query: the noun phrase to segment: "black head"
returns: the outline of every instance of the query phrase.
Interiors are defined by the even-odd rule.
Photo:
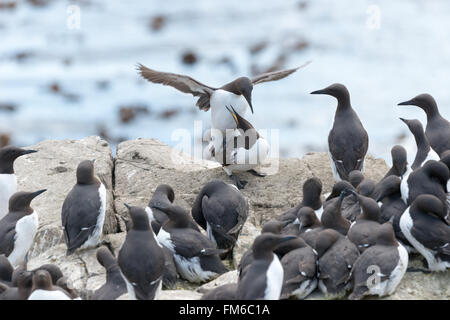
[[[360,183],[364,180],[364,176],[361,171],[357,170],[354,170],[349,173],[348,178],[349,181],[354,188],[357,188]]]
[[[128,204],[124,204],[127,208],[132,221],[131,228],[131,230],[150,230],[150,226],[149,221],[147,214],[144,209],[139,207],[129,206]]]
[[[413,134],[415,136],[423,134],[424,132],[423,126],[419,120],[415,119],[409,119],[400,118],[400,120],[404,122],[408,127],[409,129]]]
[[[357,219],[363,218],[364,219],[378,222],[379,221],[380,213],[381,215],[380,209],[376,201],[371,198],[362,195],[358,195],[358,200],[360,204],[363,211],[363,212]]]
[[[170,204],[159,202],[153,203],[152,208],[158,209],[167,215],[169,219],[166,223],[168,223],[172,226],[178,228],[188,228],[190,223],[189,214],[184,208]]]
[[[44,270],[48,272],[50,274],[52,281],[53,284],[56,284],[58,280],[62,277],[63,277],[63,274],[59,267],[53,264],[45,264],[34,270],[33,271],[34,273],[38,271],[39,270]]]
[[[33,212],[33,210],[30,206],[32,200],[38,196],[46,191],[45,188],[44,190],[40,190],[36,192],[18,192],[12,195],[10,199],[9,200],[9,211],[12,212],[24,212],[25,214],[29,214]]]
[[[331,246],[339,239],[340,235],[336,230],[330,229],[326,229],[322,231],[321,231],[318,236],[315,243],[315,249],[317,252],[319,257],[322,257]]]
[[[398,104],[399,106],[410,105],[416,106],[422,109],[426,112],[428,116],[435,115],[433,114],[438,113],[438,110],[436,102],[434,98],[429,94],[420,94],[412,99],[407,101],[402,102]]]
[[[399,245],[396,239],[394,230],[391,222],[386,222],[379,227],[378,230],[376,241],[376,245],[395,246]]]
[[[29,154],[37,152],[38,151],[32,150],[27,150],[12,146],[8,146],[1,149],[0,150],[0,173],[3,174],[13,174],[14,172],[14,161],[19,157]]]
[[[378,185],[377,186],[378,192],[377,196],[379,197],[375,200],[378,202],[381,201],[386,197],[388,197],[395,194],[400,194],[400,190],[401,180],[398,176],[392,175],[391,175],[380,181]]]
[[[345,86],[339,83],[335,83],[323,89],[311,92],[311,94],[323,94],[332,96],[336,98],[340,103],[343,102],[350,102],[350,97],[349,92]]]
[[[361,195],[369,197],[374,191],[376,186],[376,183],[372,180],[368,179],[364,179],[364,181],[360,183],[357,189],[357,192]]]
[[[445,221],[448,219],[447,209],[444,204],[440,199],[433,195],[427,194],[422,194],[417,197],[413,202],[410,207],[410,211],[414,212],[416,210],[426,214],[430,214],[435,216]]]
[[[33,286],[33,290],[40,289],[47,290],[51,290],[53,286],[52,285],[52,280],[51,276],[49,272],[45,270],[37,270],[34,274],[32,280]]]
[[[247,77],[240,77],[234,81],[238,94],[243,95],[246,100],[248,103],[252,113],[254,113],[252,103],[252,95],[253,85],[251,80]]]
[[[152,200],[154,199],[161,200],[161,198],[165,198],[169,200],[172,204],[175,198],[175,194],[174,191],[171,186],[170,186],[166,184],[160,184],[156,189],[153,195]]]
[[[354,190],[356,189],[347,181],[342,180],[334,184],[332,191],[326,200],[328,201],[329,200],[340,196],[342,192],[343,191],[347,189]]]
[[[280,234],[282,230],[288,223],[289,222],[284,222],[276,220],[270,220],[264,224],[262,228],[261,233],[266,233],[268,232],[276,234]]]
[[[95,177],[94,168],[94,164],[95,160],[85,160],[80,163],[77,168],[77,184],[87,185],[96,184],[100,184],[99,180]]]
[[[435,178],[438,181],[444,186],[446,186],[447,182],[450,178],[450,170],[442,161],[428,160],[422,167],[429,177]]]
[[[288,236],[278,235],[271,233],[264,233],[255,238],[253,243],[252,248],[254,256],[257,259],[263,258],[271,255],[276,248],[281,244],[287,241],[292,240],[297,238],[294,236]]]
[[[312,178],[307,179],[303,185],[303,199],[302,203],[305,205],[313,207],[315,209],[319,209],[322,203],[321,202],[320,196],[322,192],[322,184],[319,178],[314,177]]]
[[[302,207],[297,213],[297,217],[299,221],[302,228],[305,227],[318,226],[322,225],[320,221],[317,217],[315,212],[312,208],[308,207]]]
[[[402,175],[406,172],[407,166],[407,152],[405,148],[399,145],[395,145],[391,150],[391,154],[393,166],[397,172],[401,175]]]
[[[107,247],[103,246],[97,250],[96,255],[98,262],[106,269],[116,265],[117,263],[115,258],[111,252]]]

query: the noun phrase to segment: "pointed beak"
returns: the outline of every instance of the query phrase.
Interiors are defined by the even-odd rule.
[[[248,103],[251,110],[252,114],[254,114],[254,112],[251,99],[251,92],[246,91],[243,95],[246,100]]]
[[[41,194],[47,191],[47,189],[42,189],[44,190],[40,190],[35,192],[31,194],[32,198],[33,199],[40,195]]]
[[[129,211],[131,208],[131,206],[126,203],[124,203],[124,205]]]
[[[315,94],[313,95],[318,94],[326,94],[329,92],[325,89],[320,89],[322,90],[317,90],[310,93],[311,94]]]
[[[409,100],[404,102],[398,103],[398,106],[410,105],[414,105],[416,104],[412,101],[414,100]]]
[[[30,154],[38,152],[35,150],[23,150],[20,155],[21,155],[21,156]]]
[[[400,120],[406,124],[407,124],[407,120],[403,118],[399,118]]]
[[[236,123],[237,128],[239,125],[239,121],[237,117],[236,113],[233,107],[231,105],[232,111],[227,105],[226,107],[229,112],[230,112]]]

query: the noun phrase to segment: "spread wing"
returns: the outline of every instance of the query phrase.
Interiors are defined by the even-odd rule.
[[[210,106],[209,103],[209,99],[212,94],[216,89],[205,85],[192,78],[188,76],[165,72],[161,72],[150,69],[141,64],[138,64],[137,68],[141,76],[147,80],[151,82],[171,86],[178,90],[182,92],[191,94],[194,96],[200,96],[196,104],[199,108],[205,111],[209,110]]]
[[[286,77],[293,73],[299,69],[304,67],[311,63],[311,61],[309,61],[304,64],[296,68],[277,71],[262,74],[255,77],[252,80],[253,85],[265,82],[273,81],[281,79]]]

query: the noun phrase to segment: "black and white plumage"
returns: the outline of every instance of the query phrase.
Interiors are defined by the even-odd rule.
[[[351,283],[349,283],[350,273],[356,261],[360,254],[357,248],[349,239],[333,229],[324,229],[319,235],[315,244],[315,249],[318,254],[318,286],[322,293],[328,298],[340,298],[344,296],[347,291],[351,289]]]
[[[51,276],[49,272],[45,270],[39,270],[33,273],[32,284],[33,282],[31,293],[27,300],[72,300],[71,295],[61,288],[53,285]]]
[[[446,151],[442,154],[440,162],[441,162],[446,165],[449,169],[450,171],[450,150],[449,150],[447,151]],[[450,207],[450,178],[447,182],[447,203],[449,209]]]
[[[295,237],[289,236],[276,235],[272,233],[263,233],[256,238],[252,246],[253,260],[249,266],[244,271],[242,277],[238,280],[237,300],[254,300],[258,299],[269,300],[279,300],[283,284],[284,271],[279,258],[273,252],[278,245],[290,240],[295,239]]]
[[[149,223],[148,217],[144,209],[137,207],[133,207],[126,205],[132,221],[131,228],[127,233],[125,240],[119,251],[117,262],[124,280],[131,299],[148,300],[158,299],[159,294],[161,290],[164,271],[164,255],[161,247]]]
[[[12,146],[7,146],[0,149],[0,219],[4,217],[8,212],[9,200],[12,195],[17,192],[17,180],[14,169],[14,163],[17,158],[30,154],[38,152],[34,150],[27,150]]]
[[[420,108],[426,113],[427,119],[427,123],[426,127],[425,134],[431,146],[440,157],[442,153],[450,149],[450,122],[441,116],[439,112],[437,104],[435,100],[431,95],[427,94],[420,94],[412,99],[398,104],[398,105],[402,106],[407,105],[412,105],[416,106]]]
[[[189,227],[189,214],[182,208],[174,205],[169,206],[162,204],[158,208],[168,215],[169,219],[162,227],[159,232],[157,238],[160,243],[172,251],[176,267],[178,272],[181,277],[191,282],[198,283],[208,281],[228,271],[218,255],[225,254],[228,250],[217,249],[213,242],[200,232],[196,231]]]
[[[401,194],[404,202],[409,205],[420,195],[425,194],[430,194],[439,198],[445,205],[446,209],[449,209],[446,203],[447,199],[447,184],[450,177],[450,170],[445,164],[439,161],[429,160],[423,166],[418,168],[411,173],[406,181],[402,179],[401,188]]]
[[[94,161],[84,160],[78,166],[76,174],[77,182],[67,196],[63,204],[61,215],[64,237],[67,248],[67,255],[69,255],[79,248],[82,249],[98,246],[103,231],[106,209],[106,190],[104,184],[94,175]]]
[[[209,159],[213,159],[221,164],[226,173],[234,182],[238,189],[243,189],[248,181],[239,180],[237,176],[233,175],[234,172],[249,172],[258,177],[263,177],[266,175],[255,171],[255,168],[263,164],[268,155],[270,150],[270,146],[265,138],[254,128],[252,124],[241,116],[232,106],[225,106],[232,116],[236,123],[236,129],[231,131],[231,135],[228,131],[225,137],[220,133],[218,137],[212,134],[210,146],[204,153],[204,158]]]
[[[182,92],[191,94],[195,97],[199,97],[196,105],[202,110],[207,111],[211,108],[211,127],[221,131],[224,135],[226,129],[236,129],[236,124],[233,118],[227,110],[226,106],[233,105],[236,110],[241,116],[245,116],[247,109],[250,108],[253,114],[252,97],[252,91],[254,85],[265,82],[278,80],[286,77],[308,64],[309,62],[301,66],[296,68],[277,71],[262,74],[251,79],[244,77],[240,77],[233,81],[218,88],[205,85],[194,79],[189,76],[152,70],[140,64],[138,66],[138,71],[142,77],[151,82],[171,86]]]
[[[408,262],[408,254],[406,250],[396,239],[392,225],[388,222],[379,227],[377,235],[376,244],[363,252],[356,261],[351,272],[351,276],[353,284],[353,291],[348,299],[360,299],[364,296],[369,295],[378,295],[380,297],[393,294],[407,270]]]
[[[103,246],[97,250],[96,255],[98,262],[105,268],[106,272],[106,282],[92,294],[91,300],[115,300],[123,294],[127,292],[126,284],[123,278],[118,264],[116,259],[109,249]]]
[[[324,94],[333,96],[338,100],[338,104],[335,115],[333,126],[328,137],[329,154],[331,159],[333,174],[336,181],[344,180],[348,180],[348,176],[351,171],[356,170],[364,172],[364,161],[368,148],[369,140],[368,135],[361,122],[358,116],[352,107],[350,101],[350,96],[347,89],[344,85],[336,83],[324,89],[311,92],[311,94]]]
[[[232,250],[236,242],[244,224],[248,216],[248,202],[241,192],[234,186],[219,180],[212,180],[205,185],[197,196],[191,211],[194,219],[203,229],[207,231],[208,238],[220,249]]]
[[[316,289],[317,285],[316,271],[317,267],[317,252],[303,241],[303,243],[298,248],[289,252],[281,258],[281,262],[284,272],[284,278],[281,296],[282,299],[287,299],[294,296],[297,299],[305,299],[310,293]]]
[[[415,119],[409,120],[400,118],[408,127],[414,137],[416,144],[417,149],[415,157],[410,169],[414,170],[421,166],[429,160],[439,161],[440,159],[438,155],[431,147],[423,129],[423,127],[419,120]]]
[[[148,215],[149,220],[153,230],[155,234],[157,234],[162,225],[168,220],[168,216],[161,211],[157,209],[153,208],[153,203],[164,203],[171,204],[175,199],[175,194],[173,189],[170,185],[162,184],[157,187],[150,200],[148,206],[144,209]]]
[[[379,220],[380,218],[380,209],[376,201],[370,198],[360,195],[356,195],[359,203],[363,211],[356,219],[351,225],[348,231],[347,236],[357,247],[361,254],[368,248],[375,245],[378,233],[378,229],[380,226]]]
[[[402,215],[400,221],[400,227],[403,233],[411,245],[426,259],[430,271],[444,271],[450,267],[450,230],[449,215],[443,202],[438,198],[429,194],[424,195],[420,195],[414,200],[409,208]]]
[[[303,193],[303,197],[301,202],[296,206],[288,210],[276,218],[281,221],[285,221],[290,223],[294,222],[297,218],[297,214],[300,209],[304,207],[308,207],[312,208],[315,212],[320,221],[322,215],[323,209],[322,200],[321,202],[322,185],[321,180],[315,177],[313,177],[306,180],[303,185],[302,189]]]
[[[32,245],[39,225],[39,220],[37,211],[31,208],[30,205],[31,201],[36,197],[47,190],[41,190],[36,192],[17,192],[10,198],[9,205],[9,213],[0,220],[0,254],[6,255],[12,266],[16,267],[26,261],[28,252]]]

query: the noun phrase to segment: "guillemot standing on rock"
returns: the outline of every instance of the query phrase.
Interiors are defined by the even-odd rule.
[[[303,185],[302,189],[303,193],[303,198],[301,202],[296,206],[288,210],[276,218],[281,221],[285,221],[290,223],[294,222],[297,217],[297,214],[300,209],[304,207],[308,207],[312,208],[315,212],[320,221],[322,215],[323,209],[321,198],[322,188],[322,184],[319,178],[313,177],[306,180]]]
[[[101,287],[96,290],[90,300],[115,300],[123,294],[127,292],[126,284],[123,278],[118,264],[116,259],[110,251],[110,250],[105,247],[100,247],[97,251],[96,256],[99,263],[105,268],[106,272],[106,282]]]
[[[423,255],[427,262],[429,271],[444,271],[450,267],[450,230],[449,215],[443,202],[435,196],[428,194],[421,194],[412,203],[410,207],[402,214],[400,221],[400,227],[403,233],[408,240],[415,248],[419,253]]]
[[[161,210],[168,215],[169,219],[162,227],[159,232],[157,237],[159,242],[172,251],[177,269],[180,276],[189,281],[196,283],[208,281],[228,271],[218,255],[225,254],[228,250],[217,249],[213,242],[200,232],[196,231],[189,227],[189,214],[182,208],[177,206],[162,204],[155,204],[155,207]]]
[[[236,124],[233,118],[227,111],[226,106],[233,105],[236,110],[241,116],[245,116],[248,107],[253,113],[252,98],[252,91],[254,85],[265,82],[278,80],[284,78],[310,63],[309,61],[303,65],[296,68],[266,73],[257,76],[252,79],[245,77],[241,77],[219,88],[211,87],[203,84],[189,76],[152,70],[139,63],[138,70],[142,77],[151,82],[171,86],[182,92],[191,94],[195,97],[199,97],[196,104],[201,110],[208,111],[211,107],[211,127],[221,131],[224,136],[226,129],[232,129],[236,128]]]
[[[426,114],[427,118],[427,123],[425,133],[428,140],[431,146],[434,150],[439,156],[445,151],[450,149],[450,122],[441,116],[438,109],[436,102],[432,96],[428,94],[421,94],[412,99],[398,104],[400,106],[409,105],[413,105],[423,109]]]
[[[242,277],[238,280],[237,300],[254,300],[258,299],[269,300],[279,300],[283,284],[284,271],[279,258],[273,252],[278,245],[296,238],[291,236],[287,237],[270,233],[264,233],[256,238],[252,246],[253,255],[254,259],[246,269]]]
[[[76,176],[77,181],[75,185],[69,193],[64,201],[61,214],[64,237],[67,248],[67,255],[69,255],[79,248],[81,249],[98,246],[103,231],[106,209],[106,190],[104,185],[94,173],[94,161],[84,160],[78,166]]]
[[[37,212],[33,209],[30,206],[31,201],[47,190],[41,190],[33,193],[27,192],[17,192],[9,199],[9,213],[0,220],[0,254],[4,254],[15,268],[26,261],[28,252],[32,245],[37,231],[39,218]]]
[[[203,229],[207,231],[208,238],[214,242],[219,249],[226,249],[231,253],[233,249],[244,224],[248,216],[248,202],[241,192],[234,186],[219,180],[212,180],[203,187],[197,197],[192,208],[192,215],[194,219]]]
[[[164,271],[164,254],[149,223],[148,217],[144,209],[125,205],[128,209],[132,222],[131,228],[127,233],[125,240],[120,249],[117,261],[122,275],[125,281],[127,289],[131,299],[148,300],[158,299],[162,286],[162,282]]]
[[[338,100],[338,104],[335,115],[333,126],[328,137],[329,154],[331,159],[333,174],[336,181],[344,180],[348,180],[348,175],[351,171],[356,170],[364,172],[364,164],[365,158],[368,148],[369,140],[368,135],[361,122],[358,116],[352,107],[350,101],[350,96],[347,89],[344,85],[336,83],[324,89],[311,92],[311,94],[324,94],[333,96]]]
[[[251,123],[238,114],[232,106],[225,106],[232,115],[237,127],[232,133],[227,135],[224,139],[213,140],[211,150],[211,157],[221,164],[226,173],[234,182],[238,189],[243,189],[248,181],[240,180],[232,173],[246,171],[258,177],[263,177],[266,175],[255,171],[255,168],[261,165],[267,157],[269,153],[270,147],[266,139],[258,133]]]
[[[318,286],[322,293],[328,298],[339,298],[345,295],[347,291],[351,289],[351,283],[349,283],[350,272],[355,262],[360,255],[358,249],[349,239],[333,229],[324,229],[319,235],[315,244],[315,249],[318,254]]]
[[[380,297],[393,294],[404,275],[408,265],[408,254],[406,250],[396,239],[392,225],[388,222],[380,226],[377,233],[376,244],[364,251],[356,261],[351,272],[351,276],[353,284],[353,291],[348,299],[360,299],[364,296],[369,295],[378,295]],[[378,281],[370,281],[369,277],[373,277],[374,275],[379,276]]]
[[[32,150],[27,150],[19,148],[12,146],[7,146],[0,149],[0,219],[4,217],[8,212],[9,199],[17,190],[17,179],[14,170],[14,164],[15,160],[19,157],[37,152],[38,151]]]

